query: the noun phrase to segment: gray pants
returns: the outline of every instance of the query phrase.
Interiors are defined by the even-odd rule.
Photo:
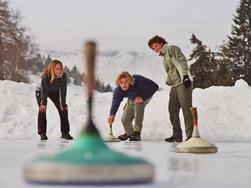
[[[147,100],[140,104],[133,104],[135,103],[131,100],[128,100],[124,108],[124,111],[121,118],[122,123],[124,127],[125,133],[130,136],[133,135],[134,132],[138,132],[141,133],[143,119],[144,117],[144,112],[145,106],[149,103],[150,99],[147,99]],[[134,119],[134,127],[132,123],[132,122]]]
[[[180,108],[182,109],[185,123],[186,134],[187,138],[192,136],[193,128],[193,123],[192,114],[190,109],[192,106],[192,90],[193,90],[192,86],[186,89],[182,83],[180,86],[174,87],[171,88],[170,92],[169,107],[168,105],[169,110],[170,120],[173,127],[173,136],[177,138],[182,138],[182,130],[181,128],[179,114]]]

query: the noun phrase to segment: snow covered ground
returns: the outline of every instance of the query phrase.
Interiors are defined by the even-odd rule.
[[[172,130],[169,120],[167,107],[169,88],[165,88],[155,94],[146,109],[142,137],[143,141],[135,143],[125,142],[109,144],[111,147],[129,154],[137,156],[141,156],[153,163],[156,169],[155,183],[137,187],[220,187],[226,188],[239,186],[242,187],[248,187],[251,182],[250,169],[251,171],[251,128],[250,124],[251,104],[250,95],[251,89],[244,81],[239,80],[234,87],[211,87],[207,89],[194,89],[193,104],[198,108],[199,116],[199,128],[202,137],[208,141],[216,144],[219,150],[218,154],[204,155],[180,154],[174,153],[172,144],[164,143],[163,139],[171,134]],[[0,121],[0,187],[5,188],[22,187],[20,188],[34,187],[34,185],[26,184],[23,179],[23,169],[24,165],[36,156],[43,154],[56,152],[69,146],[73,142],[63,142],[59,139],[60,135],[59,118],[53,104],[49,101],[47,113],[48,127],[48,134],[49,140],[46,142],[40,142],[37,133],[37,116],[38,108],[35,99],[35,83],[31,84],[18,83],[7,81],[0,81],[0,98],[1,102]],[[71,85],[68,88],[67,102],[69,106],[69,118],[71,126],[71,133],[76,139],[86,120],[86,105],[85,88]],[[106,121],[111,103],[112,93],[100,93],[96,92],[94,104],[94,121],[103,136],[108,135],[108,126]],[[116,117],[113,130],[115,135],[123,133],[120,119],[123,103],[121,106]]]
[[[216,142],[246,142],[251,141],[251,128],[250,124],[251,104],[250,95],[251,89],[244,80],[239,80],[234,87],[211,87],[207,89],[195,89],[193,96],[193,105],[198,108],[200,131],[204,138]],[[38,109],[35,97],[35,93],[36,83],[32,84],[17,83],[5,80],[0,82],[0,97],[1,101],[0,122],[0,139],[38,139],[37,130],[37,117]],[[169,90],[167,86],[165,89],[157,92],[147,106],[145,114],[144,125],[142,132],[142,138],[145,140],[160,140],[171,134],[172,128],[169,119],[167,106]],[[68,87],[67,102],[69,109],[69,117],[71,132],[72,136],[77,136],[81,129],[85,123],[87,114],[85,88],[78,86],[71,85]],[[107,119],[109,113],[112,97],[112,93],[100,93],[96,92],[94,100],[94,121],[103,135],[106,135],[108,130]],[[48,99],[47,119],[48,121],[48,137],[57,139],[60,135],[59,117],[53,103]],[[121,125],[120,119],[122,112],[122,108],[126,100],[124,100],[116,116],[113,128],[115,133],[119,134],[123,133],[123,129]]]

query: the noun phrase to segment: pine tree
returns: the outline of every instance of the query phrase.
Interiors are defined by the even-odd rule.
[[[219,84],[223,86],[232,86],[234,85],[237,78],[234,72],[233,65],[233,64],[230,59],[228,55],[229,54],[229,50],[228,50],[226,42],[225,44],[224,42],[222,46],[221,44],[218,54],[219,58],[218,62],[219,61],[220,68],[218,72],[218,76]]]
[[[10,22],[11,16],[11,14],[8,8],[8,2],[0,0],[0,79],[3,80],[7,78],[11,71],[11,64],[7,59],[6,54],[8,50],[8,47],[9,45],[10,47],[12,39],[11,41],[9,34],[10,30],[11,25],[10,27],[11,21]]]
[[[25,60],[30,48],[30,37],[26,33],[26,29],[21,23],[21,17],[18,11],[14,13],[8,6],[8,1],[0,0],[0,79],[7,79],[17,81],[22,81],[27,82],[28,80],[26,76],[26,71],[27,67],[26,60]]]
[[[77,85],[81,85],[82,81],[82,77],[77,68],[75,64],[70,72],[70,77],[74,78],[73,79],[73,84]]]
[[[32,72],[34,74],[39,74],[37,73],[41,74],[41,73],[44,69],[45,67],[44,66],[45,58],[41,55],[37,46],[38,45],[32,44],[31,45],[31,49],[26,60],[26,62],[28,66],[28,70]]]
[[[231,36],[228,36],[228,47],[229,53],[228,55],[231,61],[234,65],[234,69],[236,76],[237,74],[237,79],[242,78],[247,81],[250,86],[251,84],[251,0],[240,0],[240,4],[236,11],[236,15],[234,17],[232,27]]]
[[[105,88],[105,92],[112,92],[113,91],[111,85],[109,84],[107,84]]]
[[[67,84],[71,83],[70,74],[70,70],[66,65],[64,68],[64,71],[67,75]]]
[[[43,66],[46,68],[46,66],[47,68],[49,64],[52,60],[53,59],[49,56],[51,55],[46,55],[48,56],[45,58]]]
[[[189,60],[194,60],[194,62],[190,67],[191,73],[193,77],[194,88],[206,88],[212,85],[212,84],[210,80],[210,70],[211,72],[210,61],[211,57],[210,56],[210,52],[204,44],[193,34],[192,35],[191,39],[191,43],[196,45],[196,46],[193,50]]]

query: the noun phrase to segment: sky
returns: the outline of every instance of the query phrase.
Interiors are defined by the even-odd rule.
[[[227,37],[230,33],[233,16],[239,3],[239,0],[122,0],[40,0],[9,0],[11,9],[18,9],[23,17],[23,22],[30,30],[35,42],[41,47],[56,50],[62,49],[69,50],[81,49],[83,42],[90,39],[95,39],[98,43],[99,49],[104,50],[114,49],[127,50],[148,50],[147,43],[150,38],[157,34],[165,38],[169,43],[178,45],[186,50],[192,47],[189,40],[193,33],[209,47],[214,48],[221,44]]]

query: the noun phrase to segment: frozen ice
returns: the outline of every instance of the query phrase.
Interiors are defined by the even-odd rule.
[[[219,142],[215,143],[220,151],[215,154],[187,154],[175,153],[174,150],[175,145],[170,143],[166,143],[163,141],[153,141],[131,142],[127,141],[125,142],[108,143],[109,146],[115,150],[125,153],[132,156],[142,157],[152,163],[155,167],[155,178],[153,184],[129,186],[132,188],[141,187],[158,188],[175,187],[198,188],[216,187],[223,188],[249,187],[251,182],[250,176],[251,166],[250,158],[251,158],[251,143],[234,143],[236,142],[223,143]],[[33,159],[38,156],[50,154],[61,151],[70,146],[75,141],[65,141],[58,139],[51,139],[47,141],[40,141],[36,139],[17,140],[13,139],[8,139],[4,140],[1,140],[0,154],[0,188],[11,188],[15,187],[22,188],[32,188],[36,185],[25,182],[23,170],[25,165],[29,163]],[[37,187],[47,188],[68,187],[70,186],[55,186],[45,185]],[[127,187],[125,186],[114,186],[117,187]],[[89,186],[81,186],[85,187]]]

